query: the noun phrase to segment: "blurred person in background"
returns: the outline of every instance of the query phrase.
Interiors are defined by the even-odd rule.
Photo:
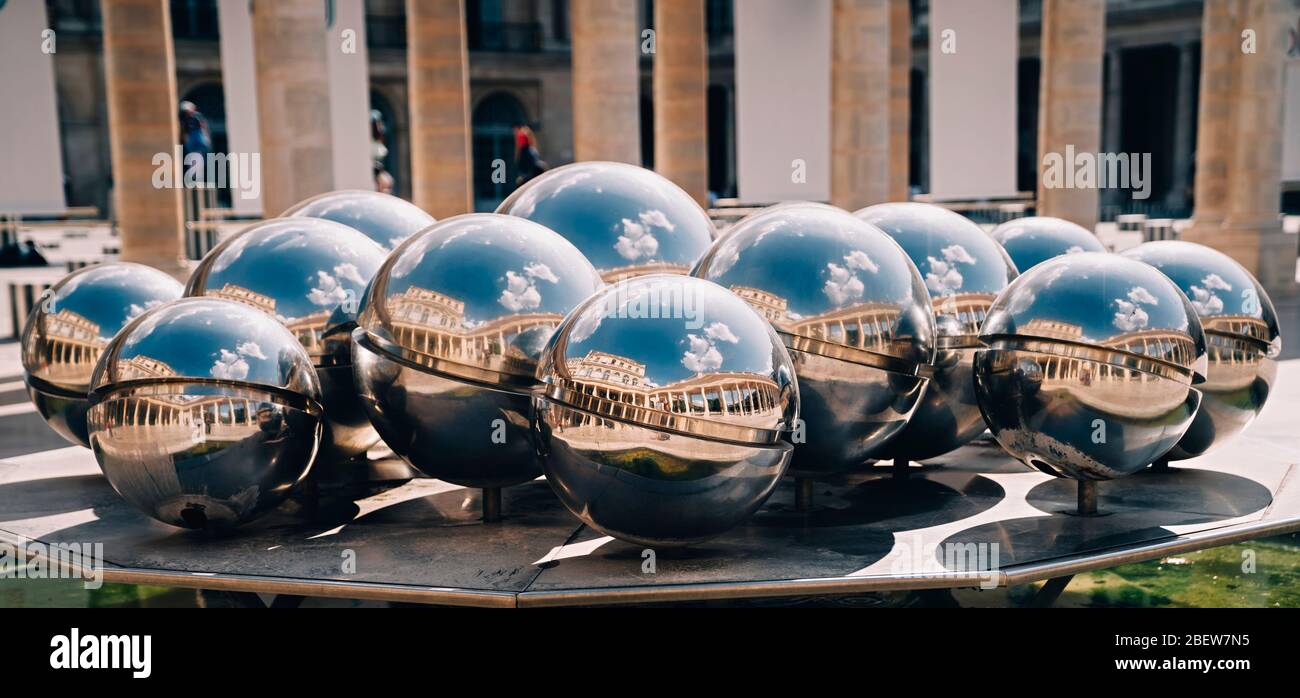
[[[196,105],[189,101],[182,101],[179,106],[179,122],[182,148],[187,163],[191,154],[196,154],[203,158],[212,152],[212,144],[210,130],[206,119],[197,109]]]
[[[519,123],[514,126],[516,171],[517,175],[517,184],[521,185],[547,170],[549,165],[541,159],[535,134],[529,125],[525,123]]]
[[[371,134],[371,149],[372,167],[376,191],[389,194],[393,192],[395,180],[391,174],[386,170],[385,163],[389,153],[389,149],[385,143],[386,131],[386,126],[382,113],[378,110],[371,110],[370,114]]]

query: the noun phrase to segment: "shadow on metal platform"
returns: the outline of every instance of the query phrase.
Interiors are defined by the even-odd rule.
[[[1100,516],[1083,517],[1076,514],[1076,482],[1058,478],[1038,484],[1027,494],[1027,503],[1047,515],[996,521],[963,530],[946,538],[934,551],[939,563],[952,571],[980,571],[990,567],[968,567],[973,558],[960,551],[988,549],[983,559],[995,559],[1002,567],[1106,550],[1173,537],[1178,534],[1168,526],[1207,525],[1244,517],[1266,509],[1273,501],[1270,491],[1255,481],[1227,473],[1195,469],[1175,469],[1168,472],[1144,472],[1126,479],[1100,483],[1099,498]]]

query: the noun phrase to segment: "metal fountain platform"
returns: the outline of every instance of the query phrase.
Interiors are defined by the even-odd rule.
[[[796,511],[794,482],[787,479],[753,519],[720,538],[682,550],[655,549],[651,567],[645,549],[605,537],[568,514],[541,479],[504,490],[504,519],[486,524],[480,517],[480,492],[429,479],[371,481],[349,486],[307,488],[272,514],[220,538],[172,528],[140,515],[113,492],[87,449],[69,448],[0,458],[0,540],[10,543],[104,543],[104,581],[206,589],[291,600],[312,597],[497,607],[616,604],[864,593],[873,591],[1001,586],[1051,580],[1039,593],[1047,603],[1078,573],[1300,530],[1300,436],[1293,421],[1300,406],[1300,360],[1281,363],[1277,392],[1248,432],[1206,457],[1099,485],[1100,517],[1076,515],[1076,483],[1029,471],[990,442],[979,442],[911,469],[906,479],[895,478],[891,467],[877,467],[815,484],[812,510]],[[372,472],[404,473],[397,461],[370,462]]]

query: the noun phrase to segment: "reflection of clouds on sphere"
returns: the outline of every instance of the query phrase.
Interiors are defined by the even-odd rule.
[[[1180,241],[1157,241],[1139,245],[1124,252],[1123,256],[1152,265],[1178,285],[1186,294],[1204,329],[1209,351],[1205,382],[1197,386],[1203,396],[1202,403],[1191,426],[1168,456],[1172,461],[1202,456],[1246,429],[1260,411],[1271,394],[1277,371],[1276,359],[1281,350],[1280,332],[1274,308],[1264,289],[1246,269],[1226,254],[1202,245]]]
[[[358,360],[353,367],[353,377],[367,416],[395,453],[425,474],[464,486],[489,488],[515,485],[541,474],[528,441],[529,396],[539,355],[566,313],[603,285],[595,269],[569,241],[541,225],[519,217],[484,213],[451,217],[416,234],[391,255],[376,275],[363,304],[352,341]]]
[[[790,357],[770,325],[741,298],[714,284],[684,276],[654,273],[622,281],[606,287],[574,309],[545,349],[536,374],[542,383],[534,403],[535,439],[548,481],[567,509],[587,524],[611,536],[645,545],[684,545],[717,536],[743,520],[770,495],[789,462],[790,446],[781,440],[798,417],[799,399]],[[677,303],[692,297],[701,315],[685,323]]]
[[[84,446],[89,445],[86,421],[87,393],[94,368],[108,342],[124,327],[150,310],[179,297],[183,289],[181,284],[162,272],[143,265],[124,262],[105,262],[72,272],[54,284],[31,309],[20,339],[22,368],[29,396],[38,411],[54,431],[69,442]]]
[[[553,169],[521,185],[498,208],[496,212],[525,218],[550,228],[573,243],[591,262],[607,281],[630,276],[667,271],[686,274],[716,235],[712,222],[697,202],[677,185],[650,170],[622,163],[600,162],[579,162]]]
[[[1022,274],[1038,264],[1054,257],[1089,252],[1106,252],[1105,248],[1094,234],[1085,228],[1067,220],[1044,216],[1035,216],[1013,219],[1002,223],[991,232],[991,236],[1002,245]]]
[[[1102,252],[1055,257],[1034,267],[1015,280],[994,302],[981,328],[981,339],[988,347],[977,352],[974,367],[976,397],[992,433],[1005,450],[1028,465],[1054,476],[1087,480],[1111,479],[1131,474],[1169,453],[1188,429],[1203,399],[1198,386],[1205,376],[1207,340],[1195,311],[1177,285],[1150,265]]]
[[[380,192],[359,190],[344,190],[322,194],[299,203],[282,214],[283,217],[304,217],[325,219],[354,228],[377,243],[387,252],[392,251],[405,239],[436,222],[434,218],[413,204],[397,197]]]
[[[186,295],[223,298],[247,305],[274,317],[294,333],[314,361],[323,384],[326,432],[323,460],[347,460],[368,450],[378,442],[378,435],[365,420],[351,383],[349,327],[355,320],[360,297],[385,256],[382,247],[357,229],[326,219],[307,216],[267,220],[244,229],[209,252],[192,273]],[[226,348],[227,352],[216,358],[211,368],[213,375],[239,381],[246,368],[241,356],[249,355],[245,348]]]
[[[935,329],[924,279],[902,249],[879,228],[840,209],[820,204],[802,202],[776,205],[747,216],[727,231],[701,260],[693,274],[717,283],[737,294],[772,323],[791,352],[799,382],[806,439],[796,445],[791,468],[800,476],[813,476],[853,468],[873,458],[903,429],[923,394],[927,380],[918,373],[933,358]]]
[[[98,463],[115,490],[143,513],[168,524],[189,528],[222,529],[250,521],[276,507],[306,475],[321,445],[321,389],[310,356],[291,332],[266,313],[235,301],[206,298],[184,298],[153,308],[115,338],[107,348],[92,381],[93,404],[88,417],[90,439]]]

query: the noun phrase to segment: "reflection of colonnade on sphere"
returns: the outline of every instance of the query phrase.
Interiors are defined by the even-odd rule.
[[[403,294],[390,296],[386,304],[395,341],[402,346],[425,355],[469,365],[480,365],[496,358],[532,361],[514,346],[518,337],[531,333],[538,333],[544,341],[564,317],[560,314],[541,312],[513,314],[485,322],[473,323],[466,318],[464,302],[441,293],[417,287],[410,287]]]
[[[65,380],[83,382],[98,360],[108,340],[100,337],[100,325],[71,310],[65,308],[52,315],[46,315],[42,319],[47,340],[41,347],[34,363],[45,366],[45,379],[54,382]]]
[[[729,423],[768,429],[782,410],[778,386],[774,381],[753,373],[725,371],[702,373],[662,386],[645,379],[645,365],[628,358],[593,350],[581,359],[570,359],[567,364],[569,398],[574,407],[596,414],[638,422],[648,422],[650,412],[706,419],[724,418]],[[581,415],[578,423],[569,426],[596,424],[616,426],[614,422],[589,415]]]

